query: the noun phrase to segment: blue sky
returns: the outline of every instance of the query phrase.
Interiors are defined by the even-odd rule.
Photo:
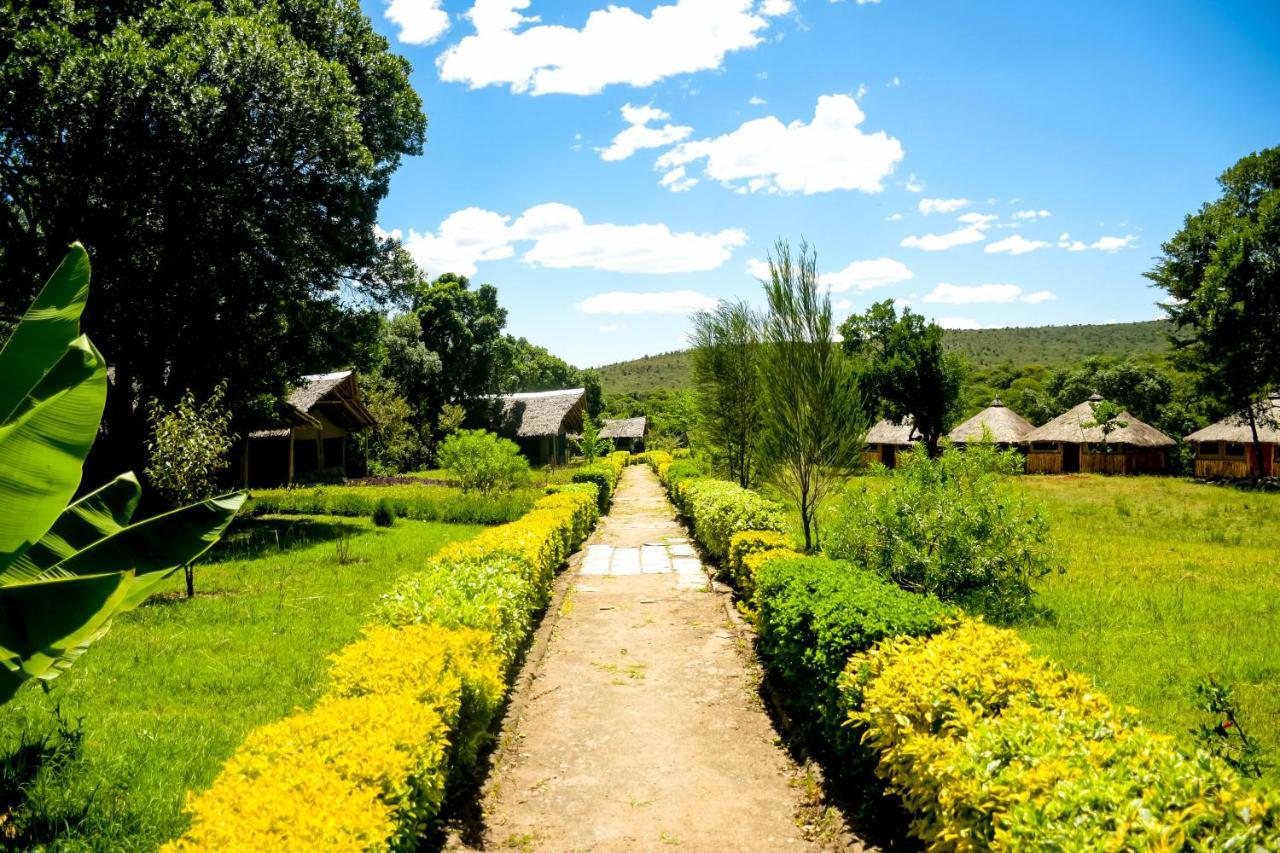
[[[683,347],[691,308],[738,296],[759,302],[760,285],[752,276],[776,238],[811,241],[840,317],[889,297],[955,328],[1151,320],[1158,295],[1141,275],[1186,214],[1216,194],[1215,176],[1245,153],[1280,143],[1280,2],[928,2],[924,0],[616,0],[617,4],[536,0],[362,0],[375,25],[409,61],[430,122],[425,153],[403,164],[379,213],[380,227],[399,236],[429,274],[456,271],[498,286],[511,330],[584,367]]]

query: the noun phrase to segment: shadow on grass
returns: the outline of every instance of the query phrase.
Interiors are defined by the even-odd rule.
[[[206,565],[241,560],[251,560],[275,553],[281,553],[325,542],[335,542],[344,536],[349,538],[367,534],[370,530],[340,518],[280,517],[249,517],[237,519],[224,537],[196,565]]]
[[[0,850],[25,850],[56,841],[68,826],[84,821],[89,807],[88,803],[75,814],[46,815],[32,808],[31,803],[43,798],[31,794],[43,786],[61,787],[60,779],[71,771],[82,752],[83,732],[80,721],[72,724],[63,718],[60,708],[54,705],[54,731],[33,734],[24,730],[16,745],[0,756]]]

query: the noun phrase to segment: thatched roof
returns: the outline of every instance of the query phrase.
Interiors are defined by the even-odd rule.
[[[287,401],[288,406],[282,418],[284,426],[250,432],[250,438],[286,438],[293,428],[301,426],[319,426],[318,414],[323,413],[327,418],[340,426],[353,430],[374,425],[376,421],[360,399],[353,370],[303,376],[301,385],[290,394]]]
[[[501,433],[524,438],[562,434],[579,431],[585,407],[585,388],[548,391],[514,393],[498,397],[502,405],[498,429]]]
[[[959,444],[981,441],[984,436],[984,425],[990,432],[992,441],[997,443],[1012,444],[1021,443],[1027,434],[1035,429],[1034,425],[1004,405],[997,397],[989,407],[954,428],[949,434],[951,441]]]
[[[1187,436],[1185,441],[1194,442],[1203,442],[1224,441],[1245,444],[1253,443],[1253,435],[1246,415],[1242,412],[1210,425]],[[1262,412],[1262,417],[1257,419],[1257,430],[1259,440],[1266,443],[1280,443],[1280,394],[1272,394]]]
[[[867,444],[883,444],[903,446],[908,446],[920,440],[921,436],[914,430],[913,422],[910,416],[906,416],[900,423],[889,420],[882,420],[877,423],[869,430],[866,440]]]
[[[1085,401],[1024,436],[1025,442],[1103,443],[1104,437],[1100,427],[1083,428],[1082,424],[1093,420],[1092,403],[1103,401],[1101,397],[1095,394]],[[1118,419],[1128,425],[1112,431],[1106,439],[1107,444],[1149,448],[1172,447],[1176,444],[1174,440],[1124,411]]]
[[[647,424],[647,418],[643,416],[633,418],[613,420],[603,419],[600,437],[610,439],[619,439],[643,438],[646,432]]]

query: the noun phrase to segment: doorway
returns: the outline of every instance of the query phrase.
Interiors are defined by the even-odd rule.
[[[896,446],[888,444],[881,444],[881,461],[884,466],[891,469],[895,467],[896,463]]]
[[[1064,443],[1062,446],[1063,473],[1078,473],[1080,470],[1080,445],[1071,443]]]

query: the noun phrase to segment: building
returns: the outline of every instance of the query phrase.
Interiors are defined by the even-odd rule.
[[[279,425],[251,432],[242,446],[240,465],[241,480],[245,486],[273,486],[326,478],[338,479],[357,474],[358,461],[348,448],[348,438],[353,433],[374,425],[376,421],[361,401],[355,375],[351,370],[304,376],[301,385],[288,396],[286,410]]]
[[[1127,412],[1122,412],[1118,420],[1127,424],[1111,432],[1106,441],[1109,452],[1103,450],[1103,430],[1099,426],[1084,427],[1094,419],[1092,404],[1103,400],[1095,393],[1086,401],[1027,434],[1024,439],[1028,446],[1027,469],[1029,473],[1059,474],[1064,473],[1096,473],[1119,474],[1162,473],[1168,468],[1168,454],[1176,445],[1175,441]]]
[[[643,416],[633,418],[614,420],[604,419],[599,437],[611,440],[616,450],[624,450],[632,452],[640,452],[644,450],[644,443],[647,430],[647,418]]]
[[[1194,474],[1198,477],[1217,479],[1224,478],[1243,478],[1257,476],[1258,470],[1253,431],[1245,414],[1240,412],[1187,436],[1185,440],[1195,445]],[[1272,394],[1255,420],[1262,459],[1262,476],[1280,476],[1280,394]]]
[[[562,464],[568,461],[568,435],[580,433],[586,411],[586,396],[583,388],[550,391],[513,393],[495,398],[500,405],[496,415],[495,431],[515,441],[533,464]]]
[[[1004,405],[997,396],[990,406],[952,429],[948,436],[952,443],[958,445],[981,442],[986,437],[1004,450],[1013,447],[1021,448],[1027,435],[1035,429],[1034,425]]]
[[[909,449],[913,445],[921,440],[921,436],[915,431],[913,422],[910,416],[906,416],[901,422],[882,420],[874,425],[868,432],[863,455],[864,462],[868,464],[879,463],[891,468],[896,467],[898,454]]]

